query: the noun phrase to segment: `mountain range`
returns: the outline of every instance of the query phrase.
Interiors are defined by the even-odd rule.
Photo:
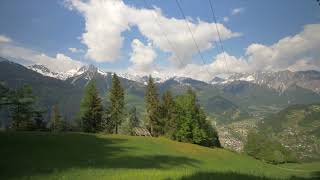
[[[213,85],[217,85],[228,84],[237,81],[243,81],[252,83],[260,85],[264,85],[274,89],[280,92],[283,92],[287,89],[293,86],[296,86],[314,91],[315,92],[320,93],[320,72],[312,70],[308,71],[300,71],[294,72],[287,70],[283,71],[273,72],[264,72],[242,73],[236,73],[230,74],[227,78],[223,78],[216,76],[211,79],[212,80],[206,81],[197,80],[190,78],[186,77],[168,76],[159,76],[153,77],[157,83],[164,83],[165,81],[172,80],[182,83],[186,84],[194,82],[200,82]],[[102,75],[107,75],[108,73],[91,65],[87,65],[80,68],[72,69],[68,71],[64,72],[56,72],[53,70],[51,70],[45,66],[40,64],[35,64],[27,67],[32,70],[37,72],[45,76],[53,77],[54,78],[64,80],[80,75],[88,71],[93,71],[97,72]],[[120,73],[119,76],[125,79],[145,84],[148,80],[148,76],[143,76],[135,75],[127,73]]]
[[[202,81],[186,77],[154,77],[158,87],[160,95],[169,88],[175,95],[181,94],[191,87],[197,92],[199,101],[210,116],[215,117],[218,122],[227,122],[255,116],[261,118],[270,113],[276,112],[292,104],[307,104],[320,102],[320,72],[314,71],[301,71],[297,72],[286,71],[266,72],[242,73],[232,74],[225,78],[219,77],[214,77],[209,81]],[[48,115],[51,108],[55,103],[59,105],[63,114],[66,118],[71,120],[75,118],[79,108],[79,103],[85,86],[91,78],[96,80],[99,92],[103,99],[105,104],[107,104],[107,93],[111,85],[112,72],[106,72],[92,65],[89,65],[63,72],[56,72],[41,64],[37,64],[29,66],[23,66],[0,57],[0,80],[12,88],[16,88],[24,84],[30,84],[38,96],[42,105],[48,109]],[[144,89],[149,76],[141,76],[125,74],[119,74],[120,80],[126,92],[126,101],[127,106],[136,106],[142,117],[144,110]]]

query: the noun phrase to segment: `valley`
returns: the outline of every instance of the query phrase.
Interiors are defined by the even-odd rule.
[[[296,76],[288,72],[290,77],[282,80],[284,73],[266,74],[269,76],[261,77],[264,73],[248,78],[241,78],[246,74],[235,76],[230,76],[228,80],[213,78],[216,82],[209,83],[189,78],[175,77],[163,79],[155,78],[160,95],[170,88],[175,96],[185,92],[191,87],[198,95],[198,100],[207,114],[212,125],[216,127],[221,145],[227,150],[240,154],[245,154],[244,147],[247,142],[248,133],[252,131],[266,131],[280,142],[286,148],[295,153],[300,162],[311,162],[320,160],[320,135],[318,131],[320,127],[319,110],[320,95],[315,87],[305,86],[308,82],[300,83],[307,80],[316,81],[320,78],[315,72],[298,72]],[[71,124],[76,124],[76,117],[79,110],[80,99],[89,81],[93,79],[97,82],[97,88],[105,105],[111,103],[106,98],[111,86],[111,72],[104,72],[92,65],[82,67],[72,75],[64,75],[52,72],[43,65],[26,67],[4,59],[0,63],[0,81],[11,88],[17,88],[29,83],[39,97],[39,103],[46,108],[45,117],[48,122],[53,104],[58,104],[61,108],[62,116]],[[127,74],[119,77],[126,93],[125,97],[126,109],[136,106],[137,114],[142,124],[145,113],[145,105],[144,96],[147,77],[132,78]],[[268,78],[270,83],[275,83],[276,79],[282,84],[286,83],[288,86],[280,88],[269,84],[264,84],[265,80],[253,80],[253,77]],[[2,127],[4,130],[11,120],[2,119]],[[219,176],[223,177],[228,175],[216,175],[210,173],[203,177]],[[173,175],[179,177],[188,176],[185,174],[177,174],[172,170]],[[270,176],[260,172],[257,176]],[[39,175],[35,175],[32,179],[37,179]],[[250,179],[252,175],[243,177]],[[294,79],[297,75],[296,81],[288,81]],[[301,80],[301,73],[305,79]],[[42,134],[35,134],[35,138]],[[79,136],[70,134],[65,136]],[[57,173],[58,177],[63,175]],[[199,172],[190,171],[196,174]],[[209,171],[206,166],[205,171]],[[274,177],[271,172],[270,177]]]
[[[189,0],[161,1],[157,0],[0,0],[0,180],[104,180],[296,180],[320,180],[320,0],[271,0],[265,1],[249,0],[241,1],[207,0],[203,1]]]
[[[241,152],[246,139],[247,132],[257,128],[257,124],[262,122],[267,118],[293,104],[308,104],[320,102],[320,96],[317,92],[316,82],[320,79],[320,72],[313,71],[295,73],[287,71],[276,73],[236,74],[225,79],[214,77],[210,83],[189,78],[175,77],[162,79],[155,77],[160,94],[169,89],[176,95],[186,92],[189,86],[196,90],[200,101],[212,122],[216,126],[219,133],[221,142],[224,147],[234,151]],[[87,83],[91,79],[97,80],[97,87],[105,104],[109,103],[106,99],[106,94],[111,86],[111,73],[102,71],[91,65],[82,67],[77,70],[73,70],[72,77],[68,71],[66,75],[53,76],[51,75],[60,73],[54,73],[43,65],[25,67],[2,58],[0,69],[0,80],[12,88],[18,87],[24,84],[29,84],[34,87],[35,93],[40,96],[40,102],[47,110],[46,117],[49,118],[50,114],[50,110],[54,104],[59,104],[62,108],[62,113],[66,120],[73,124],[79,107],[79,100]],[[123,84],[126,92],[126,98],[127,109],[134,105],[138,111],[138,116],[143,120],[144,112],[144,90],[147,77],[130,76],[128,73],[123,76],[120,75],[121,84]],[[306,147],[301,144],[297,144],[296,140],[287,141],[287,139],[297,133],[295,126],[287,129],[281,134],[277,135],[284,145],[291,147],[295,146],[294,150],[300,149],[308,149],[305,155],[305,160],[311,154],[319,154],[318,147]],[[302,132],[301,142],[309,142],[306,144],[313,144],[317,142],[320,137],[304,135]],[[285,84],[286,88],[279,89],[279,84]],[[306,86],[313,83],[313,86]],[[8,121],[4,120],[3,125]]]

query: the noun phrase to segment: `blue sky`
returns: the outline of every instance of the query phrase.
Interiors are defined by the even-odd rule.
[[[122,31],[120,36],[124,38],[120,51],[120,56],[113,58],[116,60],[102,62],[86,56],[88,44],[81,42],[81,37],[86,31],[86,21],[82,12],[73,4],[73,10],[69,9],[66,1],[60,0],[30,0],[26,1],[14,0],[2,0],[0,3],[0,35],[10,38],[12,44],[43,53],[50,57],[55,57],[57,53],[61,53],[73,59],[79,60],[85,63],[92,63],[103,69],[112,70],[123,70],[129,68],[133,62],[129,60],[132,55],[132,41],[137,38],[145,47],[149,42],[153,44],[153,40],[142,34],[137,26],[131,26],[129,30]],[[271,46],[283,38],[296,35],[303,31],[305,26],[309,24],[318,24],[320,21],[320,9],[315,0],[270,0],[266,1],[260,0],[248,0],[244,1],[234,0],[213,0],[216,15],[219,23],[233,32],[242,34],[238,36],[226,38],[223,42],[224,48],[229,55],[238,58],[245,56],[247,48],[251,45],[257,43],[266,46]],[[192,18],[194,23],[199,19],[208,23],[213,23],[208,1],[184,0],[179,0],[186,16]],[[174,0],[146,0],[148,3],[161,9],[163,17],[169,18],[183,19]],[[156,54],[157,54],[153,61],[157,64],[164,66],[170,65],[171,61],[166,59],[170,57],[170,52],[166,52],[157,46],[151,45]],[[210,48],[204,48],[203,53],[206,63],[211,64],[217,54],[217,48],[212,47]],[[124,0],[126,6],[141,9],[147,8],[142,0]],[[187,62],[193,64],[201,64],[201,59],[196,53],[192,55],[192,61]],[[81,52],[73,53],[68,48],[74,48],[81,49]],[[231,14],[234,9],[240,9],[239,13]],[[229,21],[223,21],[224,17],[228,17]]]

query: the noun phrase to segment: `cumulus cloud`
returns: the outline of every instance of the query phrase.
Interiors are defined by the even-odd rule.
[[[136,39],[134,39],[131,44],[132,50],[130,61],[134,64],[133,65],[132,69],[136,70],[137,71],[141,71],[145,72],[149,70],[153,64],[154,61],[157,56],[157,55],[151,44],[152,43],[149,43],[146,45],[143,44],[140,40]]]
[[[62,72],[66,72],[72,69],[76,69],[81,67],[84,64],[80,62],[60,53],[57,53],[55,57],[52,57],[34,50],[27,48],[11,44],[0,44],[0,56],[7,58],[14,61],[25,65],[40,64],[44,65],[51,70],[57,72],[55,71]]]
[[[86,45],[88,49],[86,55],[89,58],[98,62],[110,62],[114,61],[119,57],[124,38],[121,35],[122,32],[129,29],[128,14],[128,8],[122,1],[114,0],[93,0],[89,1],[73,0],[67,0],[67,6],[71,9],[75,9],[83,15],[85,19],[85,33],[82,34],[82,42]]]
[[[184,68],[177,71],[176,70],[176,75],[180,76],[189,77],[200,80],[204,80],[206,81],[211,80],[214,76],[223,74],[236,73],[246,72],[250,70],[249,64],[243,59],[241,58],[237,58],[234,56],[230,55],[227,53],[220,53],[213,58],[210,64],[205,65],[195,64],[189,64]]]
[[[0,43],[9,43],[13,41],[8,37],[4,35],[0,35]]]
[[[311,24],[304,27],[303,31],[293,36],[284,37],[274,44],[269,46],[255,43],[248,46],[244,55],[238,58],[227,53],[223,54],[224,53],[219,54],[212,59],[211,63],[206,65],[194,64],[187,64],[184,68],[178,69],[171,68],[171,69],[166,68],[161,70],[158,74],[168,74],[189,77],[201,80],[210,80],[214,76],[223,74],[248,72],[263,71],[274,71],[289,70],[293,71],[312,70],[320,70],[320,53],[319,49],[320,45],[320,24]]]
[[[122,0],[110,0],[106,1],[102,0],[92,0],[88,1],[76,0],[66,0],[66,4],[70,9],[74,9],[80,12],[85,17],[85,32],[82,36],[82,42],[88,47],[87,56],[93,60],[99,62],[111,62],[116,60],[120,55],[120,50],[122,47],[124,38],[122,34],[124,31],[129,30],[131,26],[136,26],[142,34],[158,48],[165,52],[171,53],[170,60],[177,61],[179,57],[186,62],[179,62],[185,64],[191,61],[192,57],[197,51],[190,34],[183,19],[169,18],[163,15],[159,8],[152,9],[138,9],[134,7],[126,5]],[[189,24],[201,51],[205,51],[213,46],[212,43],[219,38],[215,29],[215,24],[199,20],[195,21],[189,18],[188,22]],[[221,34],[222,40],[241,35],[239,33],[235,33],[230,30],[221,24],[217,24]],[[162,34],[165,33],[172,43],[171,45]],[[160,28],[156,22],[156,21],[162,26]]]
[[[244,8],[236,8],[231,11],[231,15],[236,15],[240,14],[244,12]]]
[[[299,65],[304,66],[304,70],[307,64],[309,68],[310,67],[315,66],[320,66],[319,60],[320,58],[320,53],[319,49],[320,45],[320,24],[312,24],[305,26],[303,31],[293,36],[289,36],[284,38],[280,40],[276,43],[270,46],[259,44],[253,44],[248,47],[246,51],[246,57],[250,65],[253,70],[266,70],[264,71],[272,70],[270,71],[289,69],[287,68],[294,65],[294,69],[298,69]]]

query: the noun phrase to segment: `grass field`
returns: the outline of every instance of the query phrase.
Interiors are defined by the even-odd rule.
[[[212,149],[190,144],[181,143],[162,138],[130,137],[131,136],[73,133],[58,134],[44,133],[29,133],[25,132],[15,133],[0,133],[0,142],[1,146],[0,151],[0,179],[116,179],[219,179],[242,179],[246,180],[255,179],[319,179],[320,163],[298,164],[285,164],[278,166],[267,164],[244,155],[240,155],[223,149]]]

